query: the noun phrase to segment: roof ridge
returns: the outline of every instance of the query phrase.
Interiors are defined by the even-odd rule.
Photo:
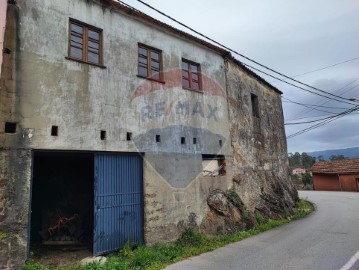
[[[171,32],[178,35],[182,36],[210,49],[215,51],[221,55],[224,59],[228,59],[239,66],[244,70],[253,76],[265,85],[269,87],[276,92],[280,94],[284,94],[280,90],[268,82],[258,74],[247,67],[240,61],[233,57],[233,55],[227,50],[195,36],[189,33],[172,26],[157,19],[143,12],[138,10],[127,4],[119,0],[100,0],[101,2],[119,9],[128,14],[129,15],[137,17],[142,19],[150,23],[166,29]]]

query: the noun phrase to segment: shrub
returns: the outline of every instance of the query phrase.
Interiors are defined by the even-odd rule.
[[[265,219],[262,214],[258,213],[256,213],[255,217],[258,224],[260,225],[265,223]]]
[[[42,264],[35,262],[31,260],[29,260],[29,262],[28,260],[23,268],[23,270],[48,270],[48,268],[47,267],[42,265]]]
[[[176,244],[183,247],[186,246],[198,246],[202,244],[205,237],[204,235],[193,231],[194,230],[187,228],[189,229],[185,229],[181,236],[176,242]]]

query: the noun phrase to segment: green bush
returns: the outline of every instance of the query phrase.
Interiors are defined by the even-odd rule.
[[[49,268],[47,267],[42,265],[42,264],[35,262],[31,260],[29,260],[29,262],[28,260],[23,268],[23,270],[48,270]]]
[[[192,229],[185,229],[181,236],[176,242],[176,244],[183,247],[188,246],[198,246],[202,244],[205,237],[204,235],[193,231]]]
[[[100,263],[96,262],[91,262],[93,263],[86,264],[86,265],[81,267],[81,270],[103,270],[104,268]]]
[[[154,249],[150,247],[145,246],[141,246],[136,249],[136,251],[132,259],[132,261],[129,265],[135,269],[145,269],[149,267],[152,264],[157,261],[161,261],[163,256],[163,255],[158,252]]]
[[[7,234],[5,232],[1,231],[0,232],[0,241],[5,238],[6,238]]]
[[[258,213],[256,213],[255,217],[258,224],[260,225],[265,223],[265,219],[262,214]]]

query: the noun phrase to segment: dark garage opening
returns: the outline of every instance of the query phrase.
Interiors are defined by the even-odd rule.
[[[90,153],[48,152],[34,152],[34,156],[31,209],[30,248],[31,254],[39,255],[50,250],[85,250],[92,252],[93,235],[94,205],[94,154]]]

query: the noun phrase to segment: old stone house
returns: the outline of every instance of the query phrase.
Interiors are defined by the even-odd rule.
[[[45,245],[60,242],[69,244],[81,242],[90,246],[95,255],[119,249],[128,240],[131,244],[164,242],[176,239],[185,227],[190,226],[208,233],[218,232],[225,233],[230,229],[224,214],[210,206],[208,200],[217,191],[217,198],[229,190],[234,191],[250,215],[258,212],[267,217],[279,217],[291,211],[298,196],[288,177],[287,149],[284,128],[280,91],[245,67],[225,50],[165,24],[129,7],[110,0],[46,1],[19,0],[8,1],[0,89],[0,265],[4,268],[19,268],[26,259],[31,245]]]

